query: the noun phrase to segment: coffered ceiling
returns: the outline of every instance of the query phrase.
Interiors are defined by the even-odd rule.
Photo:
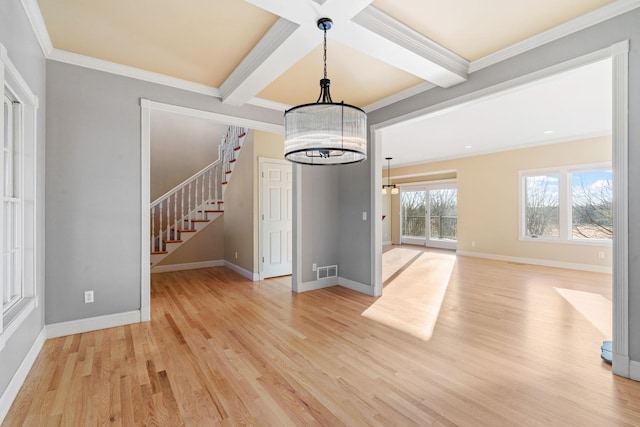
[[[328,71],[334,99],[365,107],[407,89],[432,84],[448,88],[467,79],[470,63],[527,38],[608,4],[613,0],[451,0],[447,1],[429,0],[191,0],[187,2],[175,0],[38,0],[53,48],[161,74],[218,89],[223,102],[240,105],[256,98],[291,105],[315,101],[319,91],[318,82],[322,75],[322,32],[316,28],[316,19],[327,16],[334,20],[334,28],[328,32]]]

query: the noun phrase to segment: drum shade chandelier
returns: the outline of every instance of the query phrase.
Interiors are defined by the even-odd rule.
[[[305,104],[294,107],[284,112],[285,145],[285,158],[295,163],[311,165],[326,165],[347,164],[360,162],[366,159],[367,147],[366,113],[361,109],[343,102],[335,103],[331,100],[330,89],[330,81],[327,77],[326,59],[327,55],[327,31],[331,28],[333,21],[328,18],[321,18],[317,23],[318,28],[324,32],[324,77],[320,81],[320,95],[315,103]]]
[[[390,193],[393,194],[397,194],[399,193],[399,189],[395,184],[391,184],[390,181],[390,161],[393,157],[386,157],[385,160],[386,158],[388,164],[387,169],[387,184],[383,184],[382,189],[382,193],[383,195],[387,194],[387,189],[390,189]]]

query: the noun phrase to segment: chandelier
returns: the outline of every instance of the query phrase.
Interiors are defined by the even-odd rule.
[[[327,77],[326,59],[327,55],[327,32],[332,26],[332,20],[328,18],[321,18],[317,23],[318,28],[324,32],[324,77],[320,81],[320,95],[315,103],[299,105],[284,112],[285,143],[285,158],[295,163],[311,165],[330,165],[356,163],[365,160],[367,156],[367,142],[366,113],[361,109],[343,102],[337,103],[332,101],[330,93],[330,81]]]
[[[390,193],[393,194],[398,194],[399,190],[395,184],[391,184],[390,181],[390,161],[393,157],[388,157],[384,158],[386,159],[388,163],[387,172],[387,184],[383,184],[382,189],[382,195],[387,194],[387,189],[390,188]]]

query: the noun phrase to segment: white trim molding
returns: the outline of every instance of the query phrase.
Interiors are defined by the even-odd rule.
[[[469,69],[469,74],[516,56],[584,29],[620,15],[640,7],[640,0],[617,0],[593,11],[564,23],[496,52],[471,62]]]
[[[140,287],[141,293],[141,321],[151,321],[150,306],[150,268],[151,260],[150,234],[151,236],[150,223],[151,218],[150,211],[150,172],[151,116],[151,108],[150,101],[146,99],[141,99],[141,141],[140,145],[141,157],[141,186],[140,190],[141,204],[141,283]]]
[[[48,339],[94,331],[104,329],[132,324],[141,322],[141,311],[137,310],[128,312],[99,316],[88,318],[75,320],[46,325],[46,338]]]
[[[9,410],[13,402],[17,396],[29,373],[46,340],[46,331],[44,327],[39,334],[8,385],[0,397],[0,423],[1,425]]]
[[[225,260],[213,260],[211,261],[207,261],[186,263],[165,265],[160,265],[153,267],[152,272],[153,274],[158,273],[162,273],[180,271],[199,269],[217,267],[225,266]]]
[[[634,380],[636,381],[640,381],[640,362],[635,361],[631,361],[629,362],[630,370],[629,378]],[[614,358],[614,362],[615,364],[615,360]]]
[[[585,264],[573,263],[558,261],[533,258],[519,257],[503,255],[482,253],[470,251],[456,251],[456,255],[499,261],[511,262],[549,267],[575,270],[600,273],[611,274],[612,270],[610,267]]]
[[[628,228],[629,221],[628,212],[628,189],[629,185],[628,168],[628,92],[629,88],[628,79],[628,64],[629,40],[611,46],[612,65],[613,69],[612,75],[613,81],[612,87],[613,101],[612,156],[612,166],[614,183],[613,190],[614,231],[613,242],[613,358],[612,370],[615,374],[626,377],[630,376],[629,353],[629,256],[628,247],[629,243]]]
[[[331,287],[339,285],[338,284],[335,276],[330,278],[321,279],[313,281],[300,283],[297,288],[294,292],[300,293],[304,292],[317,290]]]
[[[37,0],[21,0],[21,3],[40,46],[44,56],[48,58],[53,49],[52,41],[51,40],[42,15]]]
[[[369,285],[358,282],[348,279],[342,277],[338,277],[338,285],[345,288],[361,293],[371,296],[377,296],[374,295],[375,291],[374,287]]]
[[[259,274],[257,273],[250,272],[250,271],[243,268],[234,264],[227,260],[224,260],[224,266],[238,273],[249,280],[254,281],[258,281],[259,279]]]

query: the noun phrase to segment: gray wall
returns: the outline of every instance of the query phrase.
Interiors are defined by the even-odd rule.
[[[47,194],[46,243],[47,262],[46,277],[46,324],[54,323],[136,310],[140,308],[141,195],[140,98],[272,123],[282,124],[282,117],[280,113],[249,106],[241,108],[226,106],[211,97],[53,61],[47,61],[47,135],[48,155],[46,161]],[[95,303],[83,304],[83,290],[95,291]]]
[[[630,39],[629,68],[629,217],[629,294],[630,356],[632,360],[640,361],[640,221],[636,221],[640,216],[640,168],[636,167],[640,162],[640,8],[568,36],[472,74],[467,82],[448,89],[437,88],[415,96],[374,112],[368,116],[370,125],[379,123],[509,80],[607,47],[619,41]]]
[[[224,196],[224,259],[237,266],[251,273],[257,272],[254,268],[254,197],[253,193],[254,169],[253,165],[254,151],[254,132],[250,130],[245,141],[244,141],[232,173],[228,179],[228,183]]]
[[[302,218],[295,218],[294,225],[296,220],[301,222],[302,236],[301,235],[302,248],[296,248],[301,251],[301,279],[297,279],[303,283],[316,281],[316,273],[312,271],[312,264],[315,263],[319,266],[338,265],[338,273],[342,276],[342,267],[339,256],[339,224],[343,221],[340,217],[339,198],[340,166],[301,166],[301,180]],[[295,256],[293,270],[296,271]],[[297,200],[294,194],[294,207]],[[296,240],[295,234],[292,240]]]
[[[371,223],[373,215],[371,208],[372,181],[370,165],[373,151],[373,144],[368,144],[368,159],[360,164],[340,166],[339,205],[339,276],[365,285],[373,286],[373,281],[371,274],[371,248],[373,244],[373,237],[371,233]],[[361,219],[364,211],[367,215],[366,220]]]
[[[151,111],[150,128],[151,187],[150,196],[151,201],[155,200],[218,159],[218,149],[221,139],[226,133],[228,126],[208,119],[192,117],[164,111]]]
[[[42,303],[44,291],[43,279],[44,273],[44,181],[45,113],[45,60],[43,55],[19,0],[2,0],[0,4],[0,41],[7,49],[8,55],[33,92],[37,95],[41,104],[38,113],[37,136],[37,156],[38,170],[36,195],[38,223],[36,225],[36,243],[38,248],[36,272],[37,291]],[[0,396],[4,393],[7,387],[44,325],[44,304],[40,303],[39,307],[31,314],[14,334],[0,353]]]

